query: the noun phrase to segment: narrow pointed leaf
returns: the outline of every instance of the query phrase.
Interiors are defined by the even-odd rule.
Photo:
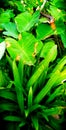
[[[19,74],[18,69],[14,60],[13,65],[13,70],[14,80],[15,88],[17,96],[18,103],[21,111],[23,114],[24,110],[24,101],[23,92],[23,88],[21,83]]]
[[[39,103],[46,95],[48,92],[53,86],[59,77],[60,76],[60,72],[58,71],[56,71],[55,74],[51,75],[53,76],[51,77],[43,88],[37,95],[34,100],[35,103]]]
[[[4,117],[4,120],[12,122],[20,122],[21,120],[22,119],[18,116],[11,116],[13,115]]]
[[[0,90],[0,97],[1,97],[7,100],[7,99],[15,102],[17,101],[16,96],[14,93],[8,90]]]
[[[30,87],[28,95],[28,107],[29,109],[32,105],[33,96],[32,87]]]
[[[8,111],[13,112],[18,111],[19,110],[17,105],[16,105],[12,103],[4,103],[0,104],[0,112]]]
[[[57,46],[55,44],[50,50],[45,58],[46,59],[42,61],[39,65],[39,66],[32,76],[29,80],[27,84],[27,86],[28,88],[33,85],[40,76],[42,73],[43,72],[46,70],[50,62],[54,60],[56,58],[57,54]]]
[[[34,116],[32,118],[32,122],[35,129],[35,130],[39,130],[39,128],[38,117]]]

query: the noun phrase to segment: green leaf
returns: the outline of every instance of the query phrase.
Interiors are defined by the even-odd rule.
[[[15,17],[15,21],[17,28],[20,33],[25,31],[29,31],[31,27],[32,28],[33,27],[36,22],[37,24],[39,17],[40,13],[41,12],[37,11],[32,15],[30,13],[26,12],[20,14]]]
[[[42,107],[40,106],[42,105],[36,104],[34,105],[32,105],[29,109],[29,113],[30,113]]]
[[[51,77],[46,84],[42,89],[37,95],[34,100],[35,103],[39,103],[46,95],[48,92],[53,86],[59,77],[60,76],[60,72],[58,71],[56,71]]]
[[[22,59],[23,63],[23,64],[27,64],[32,65],[34,64],[36,60],[35,57],[37,54],[37,52],[38,54],[42,46],[42,42],[35,39],[35,38],[32,34],[28,33],[27,34],[26,32],[22,34],[22,36],[21,40],[18,41],[18,42],[15,40],[11,38],[6,38],[6,41],[7,49],[10,55],[13,59],[20,60],[20,57]]]
[[[3,32],[4,35],[10,36],[16,38],[18,38],[18,34],[15,23],[9,22],[7,23],[3,23],[2,26],[6,31]]]
[[[62,32],[64,33],[60,33],[61,39],[65,48],[66,48],[66,32]]]
[[[15,94],[7,89],[7,91],[5,88],[4,90],[0,90],[0,97],[1,97],[7,100],[7,99],[15,102],[17,101],[16,96]]]
[[[46,24],[39,24],[36,30],[37,36],[38,39],[43,40],[47,38],[52,35],[53,35],[53,31],[50,25],[45,23]]]
[[[9,121],[16,122],[20,122],[21,120],[21,118],[17,116],[15,116],[9,115],[11,116],[6,116],[5,115],[4,120]]]
[[[40,76],[42,73],[43,72],[46,70],[50,62],[54,60],[56,58],[57,52],[57,46],[55,44],[50,50],[45,58],[46,59],[41,62],[36,70],[29,80],[27,84],[27,86],[28,88],[33,85]]]
[[[17,100],[18,100],[19,107],[22,113],[24,112],[24,102],[23,91],[23,87],[21,83],[19,74],[17,66],[14,60],[13,65],[13,70],[14,80],[15,88],[17,96]]]
[[[19,110],[17,105],[16,105],[12,103],[8,103],[10,102],[6,103],[1,103],[0,106],[0,112],[8,111],[12,112],[17,111]]]
[[[22,59],[20,59],[18,66],[18,68],[20,79],[22,86],[23,84],[23,79],[24,69],[24,65]]]
[[[7,11],[3,11],[0,15],[0,25],[1,27],[3,23],[6,23],[10,21],[10,18],[14,16],[14,13],[13,15],[12,10],[5,10]]]
[[[30,87],[28,95],[28,110],[32,105],[33,95],[32,88],[33,87]]]
[[[58,84],[63,84],[64,81],[66,81],[66,69],[64,70],[60,73],[60,77],[59,78],[55,84],[55,86],[60,85]]]
[[[66,63],[66,56],[64,56],[58,63],[54,69],[53,68],[52,74],[56,71],[58,71],[56,70],[62,71],[63,68]]]
[[[53,40],[47,40],[46,42],[44,42],[44,45],[41,51],[41,50],[40,57],[43,57],[46,58],[47,55],[51,48],[56,44],[54,42]],[[53,60],[56,59],[54,58]],[[57,50],[56,51],[57,51]],[[57,53],[57,52],[56,52]],[[57,55],[57,54],[56,55]]]
[[[39,130],[39,128],[38,117],[36,116],[32,116],[32,123],[35,129],[35,130]]]
[[[43,110],[43,111],[46,116],[54,115],[59,114],[57,115],[61,114],[63,107],[53,107],[55,108],[51,108]]]
[[[7,74],[8,73],[3,72],[5,71],[0,70],[0,87],[5,87],[7,86],[10,80]],[[1,89],[2,88],[0,88],[0,89]]]
[[[64,92],[64,84],[62,84],[62,85],[55,89],[55,90],[49,97],[46,102],[47,103],[51,102],[52,101],[57,97],[63,94]]]
[[[61,18],[63,21],[63,12],[58,8],[53,5],[50,5],[50,11],[48,8],[48,12],[52,15],[55,20],[59,20]]]

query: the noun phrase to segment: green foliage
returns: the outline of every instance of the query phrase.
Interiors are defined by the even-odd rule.
[[[15,19],[15,22],[17,26],[17,28],[20,33],[25,31],[29,31],[29,30],[34,24],[38,22],[39,17],[40,13],[41,12],[37,11],[33,14],[33,17],[30,13],[26,12],[22,13],[18,15]]]
[[[64,115],[66,110],[66,52],[65,54],[66,48],[66,41],[65,34],[66,30],[65,26],[66,24],[65,13],[65,9],[63,5],[63,1],[55,0],[54,1],[50,0],[49,1],[43,0],[32,0],[34,1],[26,0],[22,0],[16,1],[18,0],[8,1],[1,1],[5,4],[4,5],[0,10],[0,100],[0,107],[1,121],[6,123],[6,128],[4,129],[10,130],[14,130],[12,129],[19,130],[23,129],[34,130],[63,130],[62,123],[66,120]]]

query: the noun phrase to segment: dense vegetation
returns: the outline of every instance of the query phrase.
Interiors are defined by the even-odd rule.
[[[0,129],[11,130],[24,130],[22,129],[31,130],[65,130],[66,116],[66,6],[64,0],[2,0],[0,3]]]

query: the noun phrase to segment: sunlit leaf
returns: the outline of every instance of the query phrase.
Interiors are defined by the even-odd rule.
[[[28,108],[32,106],[33,95],[32,91],[32,87],[30,87],[28,97]]]
[[[36,23],[37,23],[40,13],[41,12],[37,11],[32,15],[30,13],[26,12],[20,14],[15,17],[15,21],[17,28],[20,33],[26,31],[27,31]]]
[[[28,33],[27,34],[26,32],[22,34],[22,39],[18,41],[17,41],[11,38],[7,38],[6,41],[6,43],[7,49],[9,53],[12,58],[18,60],[19,62],[20,58],[21,58],[23,62],[23,64],[27,64],[32,65],[34,64],[36,60],[35,57],[37,54],[37,52],[38,54],[42,46],[42,42],[35,39],[35,38],[32,34]]]
[[[7,23],[3,23],[2,26],[6,31],[3,31],[3,34],[9,36],[16,38],[18,38],[18,34],[15,23],[9,22]]]
[[[49,37],[49,36],[53,35],[53,31],[50,25],[46,23],[44,24],[39,24],[36,30],[37,36],[38,39],[42,40]]]

